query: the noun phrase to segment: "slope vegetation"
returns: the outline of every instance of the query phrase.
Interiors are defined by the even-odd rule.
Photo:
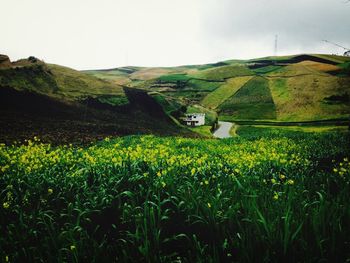
[[[231,116],[236,119],[276,119],[276,110],[272,95],[268,85],[268,81],[262,77],[258,76],[251,79],[245,84],[232,96],[217,107],[222,115],[227,115]]]
[[[197,136],[191,132],[175,124],[156,101],[144,91],[135,89],[130,90],[107,80],[102,80],[90,75],[68,68],[56,65],[47,64],[34,58],[11,63],[4,59],[0,60],[0,141],[10,142],[16,139],[27,139],[37,135],[49,141],[57,143],[72,141],[86,142],[107,136],[115,136],[133,134],[148,134]]]
[[[213,64],[184,66],[167,68],[135,68],[131,73],[122,73],[132,81],[127,85],[154,92],[188,107],[199,104],[210,109],[215,109],[221,119],[230,120],[244,119],[251,120],[300,121],[307,121],[333,119],[347,119],[350,113],[350,58],[341,56],[318,54],[304,54],[292,56],[270,57],[248,60],[229,60]],[[110,78],[111,71],[99,71],[99,77],[106,79]]]
[[[225,84],[222,85],[218,88],[212,92],[207,95],[202,101],[203,105],[209,108],[215,109],[233,95],[248,81],[252,78],[252,76],[248,76],[246,77],[241,77],[231,78],[227,80]]]
[[[103,70],[93,70],[80,72],[64,67],[42,63],[34,58],[11,63],[4,56],[0,60],[0,84],[20,90],[29,90],[52,97],[84,103],[88,99],[93,99],[104,105],[117,106],[127,105],[130,103],[122,87],[136,88],[152,94],[155,100],[169,116],[179,119],[180,115],[193,106],[198,104],[207,109],[217,111],[219,118],[227,120],[250,120],[299,121],[309,121],[333,119],[347,119],[350,113],[350,58],[339,56],[316,54],[304,54],[300,55],[277,57],[270,57],[248,60],[229,60],[213,64],[150,68],[144,67],[126,67]]]

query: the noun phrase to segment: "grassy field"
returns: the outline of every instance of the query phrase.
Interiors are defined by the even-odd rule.
[[[0,223],[0,256],[2,261],[19,262],[102,262],[169,262],[253,262],[257,261],[272,262],[347,262],[350,258],[350,203],[350,189],[349,134],[345,132],[327,132],[309,133],[290,131],[274,131],[256,132],[251,129],[238,137],[223,140],[211,139],[189,139],[173,137],[136,136],[105,140],[85,147],[70,145],[54,146],[42,143],[36,138],[21,145],[0,145]]]
[[[289,134],[296,133],[316,133],[335,132],[339,132],[346,133],[348,130],[348,126],[325,125],[319,126],[284,126],[262,125],[234,125],[235,129],[235,134],[243,137],[247,136],[256,135],[261,136],[267,134],[276,134],[291,133]]]
[[[228,115],[234,118],[239,119],[245,118],[248,119],[275,119],[276,117],[275,105],[266,79],[261,77],[254,77],[248,81],[232,96],[224,101],[218,108],[220,115]]]
[[[187,83],[186,87],[184,88],[190,89],[194,89],[200,91],[202,90],[207,91],[212,91],[216,90],[219,86],[223,84],[222,82],[208,81],[196,79],[190,79]]]
[[[132,81],[128,85],[147,90],[162,92],[167,96],[172,97],[188,104],[198,104],[211,109],[216,109],[222,118],[233,120],[242,119],[276,119],[282,121],[306,121],[348,117],[350,113],[350,99],[329,101],[329,98],[350,96],[350,83],[349,78],[350,70],[350,59],[346,57],[322,54],[303,54],[286,56],[269,57],[247,60],[229,60],[213,64],[184,66],[165,68],[138,68],[134,67],[132,72],[115,72],[116,77],[122,75]],[[270,94],[272,99],[266,102],[266,96],[262,96],[260,101],[255,93],[248,92],[245,96],[244,100],[254,101],[254,104],[240,103],[241,96],[235,100],[235,96],[250,90],[242,87],[245,78],[253,78],[256,91],[260,89],[260,93]],[[100,77],[108,79],[114,74],[112,69],[104,71],[97,71]],[[264,78],[268,83],[256,79]]]
[[[52,64],[46,64],[40,61],[33,63],[23,60],[18,68],[14,67],[19,63],[15,63],[11,66],[0,69],[0,87],[9,87],[21,91],[27,91],[44,95],[66,101],[78,101],[88,97],[97,98],[101,97],[102,101],[108,101],[108,104],[119,105],[127,104],[128,100],[123,89],[120,85],[115,84],[108,81],[99,79],[93,76],[88,75],[70,68]]]
[[[208,125],[204,125],[202,126],[194,127],[190,127],[189,129],[196,133],[200,134],[208,138],[212,138],[213,136],[211,130],[212,126]]]
[[[247,76],[254,75],[254,72],[250,71],[246,66],[240,65],[226,65],[228,66],[224,66],[212,68],[200,71],[197,73],[192,75],[196,78],[203,79],[207,80],[222,81],[226,79],[241,76]]]
[[[48,66],[54,77],[56,82],[59,87],[58,94],[64,97],[73,99],[86,96],[91,96],[95,97],[101,95],[109,95],[119,97],[124,97],[126,100],[126,97],[122,87],[99,79],[69,68],[64,67],[56,65],[50,64]]]
[[[334,100],[333,103],[327,102],[327,98],[337,94],[346,94],[350,93],[350,84],[347,79],[341,79],[331,76],[326,76],[304,75],[304,76],[284,78],[285,77],[273,78],[269,78],[269,84],[276,107],[277,115],[277,119],[287,121],[315,120],[329,118],[338,118],[349,112],[349,101],[338,101]]]
[[[248,81],[253,77],[249,76],[247,77],[239,77],[228,79],[225,84],[222,85],[214,91],[210,93],[203,99],[201,103],[206,107],[213,109],[217,108],[222,103],[236,93],[239,88],[240,88]]]

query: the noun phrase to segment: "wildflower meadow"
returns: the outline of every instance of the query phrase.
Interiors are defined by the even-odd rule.
[[[272,134],[268,136],[244,136],[221,140],[213,139],[192,139],[172,137],[134,136],[113,139],[109,138],[90,145],[62,145],[56,146],[41,142],[38,138],[21,143],[0,146],[0,254],[2,262],[236,262],[281,262],[288,261],[317,262],[321,261],[344,262],[350,260],[350,177],[349,136],[347,132],[301,133]]]

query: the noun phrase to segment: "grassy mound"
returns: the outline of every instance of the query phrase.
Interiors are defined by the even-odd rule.
[[[86,74],[76,71],[72,69],[56,65],[49,64],[48,66],[59,87],[58,95],[59,94],[72,99],[81,97],[90,96],[95,97],[101,95],[126,96],[122,87]]]
[[[14,67],[9,66],[0,69],[0,86],[12,87],[18,90],[27,90],[43,94],[50,94],[52,95],[58,92],[59,87],[52,73],[48,69],[45,65],[41,64],[35,64],[25,67]]]

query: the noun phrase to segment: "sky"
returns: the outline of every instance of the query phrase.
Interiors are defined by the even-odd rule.
[[[34,56],[46,62],[63,65],[77,69],[94,69],[111,68],[130,65],[139,66],[172,66],[211,63],[231,59],[244,59],[275,55],[275,40],[277,34],[277,55],[308,53],[327,53],[342,54],[344,50],[323,41],[325,39],[350,48],[350,3],[344,0],[175,0],[0,0],[0,54],[6,54],[13,60]]]

